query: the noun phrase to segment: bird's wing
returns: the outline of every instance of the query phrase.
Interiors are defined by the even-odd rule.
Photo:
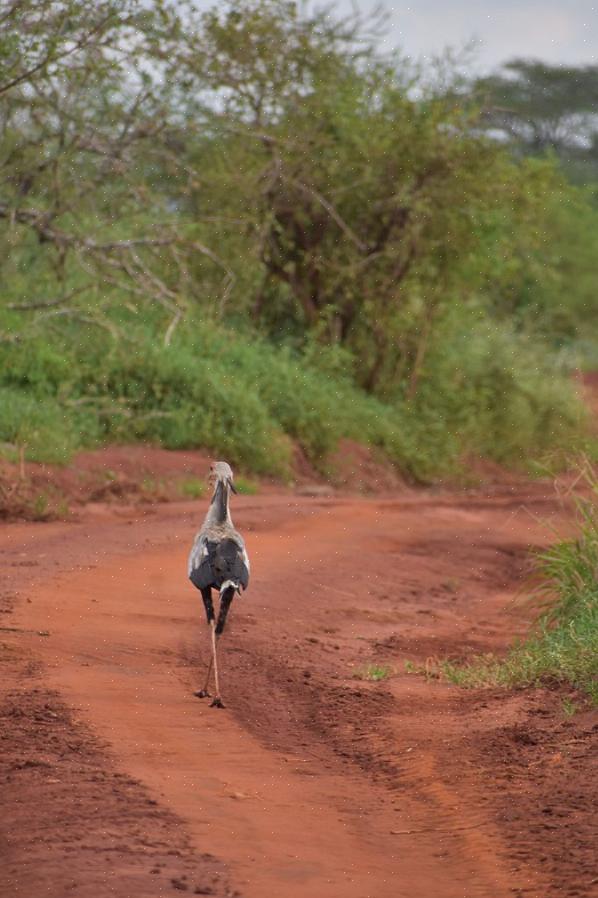
[[[199,589],[212,585],[214,574],[212,567],[212,553],[210,551],[207,535],[200,532],[197,536],[195,540],[189,556],[188,565],[188,575],[194,584]]]
[[[225,538],[217,544],[214,554],[213,566],[216,576],[216,583],[219,587],[225,582],[229,581],[233,584],[247,588],[249,580],[249,561],[243,543],[233,538]]]
[[[193,584],[199,589],[210,587],[220,589],[224,583],[229,583],[237,588],[247,588],[249,580],[249,561],[242,538],[236,536],[219,539],[210,539],[209,534],[201,531],[196,538],[189,557],[188,574]]]
[[[243,587],[246,589],[249,581],[250,569],[250,564],[248,555],[244,545],[243,544],[242,551],[242,557],[244,565],[246,572],[246,578],[244,583],[243,581]]]

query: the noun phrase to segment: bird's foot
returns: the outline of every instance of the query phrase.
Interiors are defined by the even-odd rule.
[[[225,706],[220,696],[219,696],[214,697],[214,698],[210,704],[210,707],[225,708]]]
[[[211,696],[211,693],[206,689],[200,689],[194,692],[194,696],[198,697],[199,698],[206,698]]]

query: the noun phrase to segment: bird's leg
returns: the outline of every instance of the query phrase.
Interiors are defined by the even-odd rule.
[[[211,707],[216,707],[223,708],[225,707],[220,696],[217,661],[217,651],[216,647],[217,643],[216,628],[215,619],[210,622],[211,629],[213,661],[216,693],[211,703]]]
[[[217,623],[212,617],[210,624],[212,631],[213,662],[215,675],[216,694],[211,704],[213,706],[220,707],[224,707],[220,695],[217,665],[216,650],[217,640],[222,633],[225,625],[228,612],[235,593],[235,586],[230,586],[221,593],[219,613]]]
[[[216,628],[216,636],[220,636],[224,630],[229,609],[235,594],[235,586],[226,588],[221,594],[219,613]]]
[[[203,688],[199,690],[194,693],[196,697],[203,698],[209,697],[210,695],[208,688],[213,665],[213,658],[211,655],[208,667],[205,682]]]
[[[214,609],[212,599],[212,591],[210,587],[206,587],[201,590],[202,597],[204,604],[208,622],[213,629],[215,620]],[[210,696],[208,689],[213,663],[213,654],[210,659],[205,682],[204,687],[194,693],[195,696],[201,698],[205,698]]]

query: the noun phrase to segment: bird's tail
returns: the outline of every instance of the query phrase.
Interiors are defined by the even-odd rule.
[[[236,592],[240,592],[240,585],[237,581],[226,580],[220,588],[220,604],[218,618],[215,631],[216,635],[220,635],[224,629],[229,609]]]
[[[241,589],[241,585],[239,580],[228,579],[224,581],[220,587],[220,595],[222,595],[227,589],[232,588],[240,594]]]

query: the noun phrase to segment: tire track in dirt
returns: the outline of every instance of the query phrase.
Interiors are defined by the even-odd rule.
[[[41,894],[54,898],[75,895],[91,898],[108,893],[136,898],[178,890],[217,896],[233,896],[223,865],[208,854],[200,853],[185,834],[183,821],[156,802],[142,783],[117,769],[110,751],[71,713],[57,693],[33,685],[8,694],[0,705],[0,778],[2,789],[0,895],[12,898]],[[23,681],[30,679],[23,670]]]
[[[314,895],[318,898],[397,898],[401,896],[495,898],[514,894],[549,895],[541,872],[515,868],[493,817],[469,783],[445,782],[451,765],[442,742],[449,742],[460,697],[448,688],[398,675],[385,684],[353,680],[352,671],[374,658],[391,662],[477,647],[485,649],[503,646],[506,620],[510,635],[522,628],[526,615],[509,607],[514,587],[526,568],[525,547],[540,535],[530,518],[515,520],[518,504],[423,502],[386,503],[374,501],[294,502],[273,499],[265,502],[240,501],[236,519],[247,533],[254,571],[250,592],[234,604],[230,630],[221,645],[228,711],[219,714],[191,697],[208,650],[198,599],[184,579],[185,555],[194,528],[172,508],[161,522],[139,524],[139,533],[161,545],[127,543],[130,554],[123,554],[124,523],[117,538],[106,522],[112,547],[95,570],[78,571],[48,582],[43,594],[20,606],[15,621],[22,629],[44,626],[52,635],[45,641],[23,632],[18,643],[47,666],[44,682],[60,691],[110,745],[121,768],[148,787],[153,796],[182,820],[194,846],[213,853],[228,864],[234,884],[247,897]],[[512,707],[505,720],[517,720],[518,710]]]
[[[192,836],[229,864],[245,895],[303,895],[308,887],[323,897],[375,895],[381,898],[411,893],[414,883],[424,878],[426,890],[437,892],[443,883],[446,896],[463,894],[463,879],[456,868],[453,885],[446,889],[446,864],[438,864],[431,853],[416,851],[400,865],[381,796],[372,803],[372,786],[353,777],[346,783],[343,769],[336,769],[331,759],[328,771],[306,778],[302,750],[283,759],[264,748],[227,714],[220,715],[196,701],[179,680],[178,648],[189,625],[197,632],[197,600],[180,576],[186,555],[168,550],[135,559],[136,575],[131,577],[130,564],[108,566],[67,578],[37,602],[37,617],[52,634],[42,650],[50,684],[64,693],[72,704],[85,712],[99,733],[110,741],[122,764],[186,821]],[[260,557],[264,568],[297,539],[317,529],[320,515],[313,515],[306,532],[303,521],[290,523],[287,533],[271,536],[272,556]],[[254,612],[268,614],[258,579]],[[290,555],[291,565],[301,564],[301,559]],[[262,534],[260,553],[267,542]],[[322,526],[329,527],[328,512]]]

